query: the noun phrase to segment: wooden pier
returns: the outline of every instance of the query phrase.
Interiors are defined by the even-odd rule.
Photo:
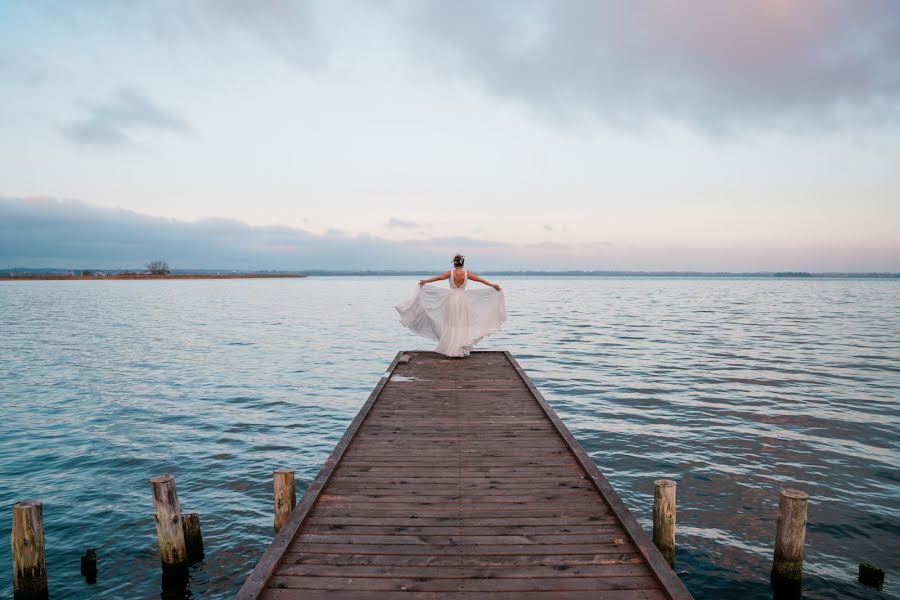
[[[520,600],[557,598],[627,600],[692,599],[689,593],[600,472],[508,352],[476,352],[466,359],[452,359],[428,352],[399,353],[239,592],[237,599],[463,599]]]

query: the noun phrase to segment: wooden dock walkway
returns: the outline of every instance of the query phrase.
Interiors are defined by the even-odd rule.
[[[476,352],[466,359],[451,359],[429,352],[399,353],[238,594],[237,599],[463,599],[520,600],[557,598],[626,600],[691,599],[688,592],[600,472],[508,352]]]

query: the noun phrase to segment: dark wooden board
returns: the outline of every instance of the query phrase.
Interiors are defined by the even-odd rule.
[[[402,591],[366,591],[363,597],[367,600],[483,600],[487,598],[492,600],[665,600],[670,597],[661,590],[603,590],[602,595],[597,591],[554,591],[509,591],[477,592],[424,592]],[[361,591],[317,590],[298,590],[269,588],[265,597],[274,600],[291,600],[299,598],[303,600],[361,600]]]
[[[295,554],[291,553],[284,556],[284,565],[312,564],[337,566],[348,565],[438,567],[455,567],[502,568],[505,576],[515,576],[521,572],[520,568],[529,568],[552,567],[556,573],[566,573],[582,565],[616,566],[621,565],[638,565],[645,573],[647,568],[641,555],[637,553],[595,554],[516,555],[462,556],[440,556],[417,554],[413,555],[343,554],[313,553]],[[611,569],[610,573],[617,573],[617,569]]]

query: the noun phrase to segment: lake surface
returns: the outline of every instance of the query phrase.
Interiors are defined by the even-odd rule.
[[[398,350],[432,348],[400,327],[392,306],[414,292],[415,278],[320,278],[293,280],[111,281],[0,282],[0,599],[11,598],[10,517],[14,501],[43,499],[51,598],[159,598],[160,580],[149,477],[175,474],[183,511],[200,512],[207,557],[191,574],[190,592],[195,599],[230,599],[272,538],[272,469],[296,468],[299,493],[305,489]],[[795,486],[810,493],[806,551],[805,598],[900,598],[900,280],[833,280],[498,277],[506,292],[508,323],[480,347],[511,350],[644,527],[650,529],[653,479],[668,477],[678,481],[678,573],[696,598],[770,599],[769,577],[779,489]],[[881,593],[855,583],[858,561],[871,561],[887,570],[887,584]],[[79,575],[79,557],[87,547],[97,547],[100,573],[97,585],[87,586]]]

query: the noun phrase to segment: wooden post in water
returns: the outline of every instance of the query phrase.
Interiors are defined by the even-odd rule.
[[[184,533],[179,502],[177,496],[174,476],[165,475],[151,478],[150,482],[153,494],[155,519],[158,536],[161,561],[163,571],[172,573],[186,571],[188,565]]]
[[[802,576],[808,495],[800,490],[784,489],[780,494],[773,564],[771,575],[772,585],[777,594],[799,595],[802,588]]]
[[[202,560],[205,556],[201,532],[199,514],[197,513],[192,513],[182,517],[182,521],[185,541],[187,559],[191,565]]]
[[[80,571],[87,584],[95,584],[97,580],[97,575],[98,573],[96,552],[94,548],[88,548],[85,553],[81,558],[80,567]]]
[[[878,588],[880,590],[883,586],[885,575],[884,571],[880,568],[869,563],[861,562],[859,564],[859,572],[858,581],[865,585]]]
[[[11,544],[13,568],[13,587],[15,600],[44,600],[48,598],[48,592],[45,556],[45,543],[43,527],[42,505],[41,501],[25,501],[14,504],[12,516]]]
[[[273,471],[274,483],[274,501],[275,505],[274,528],[276,533],[282,528],[287,521],[296,504],[295,477],[295,471],[287,469],[281,469]]]
[[[674,567],[675,553],[676,491],[676,482],[668,479],[661,479],[654,482],[653,529],[653,542],[670,565]]]

